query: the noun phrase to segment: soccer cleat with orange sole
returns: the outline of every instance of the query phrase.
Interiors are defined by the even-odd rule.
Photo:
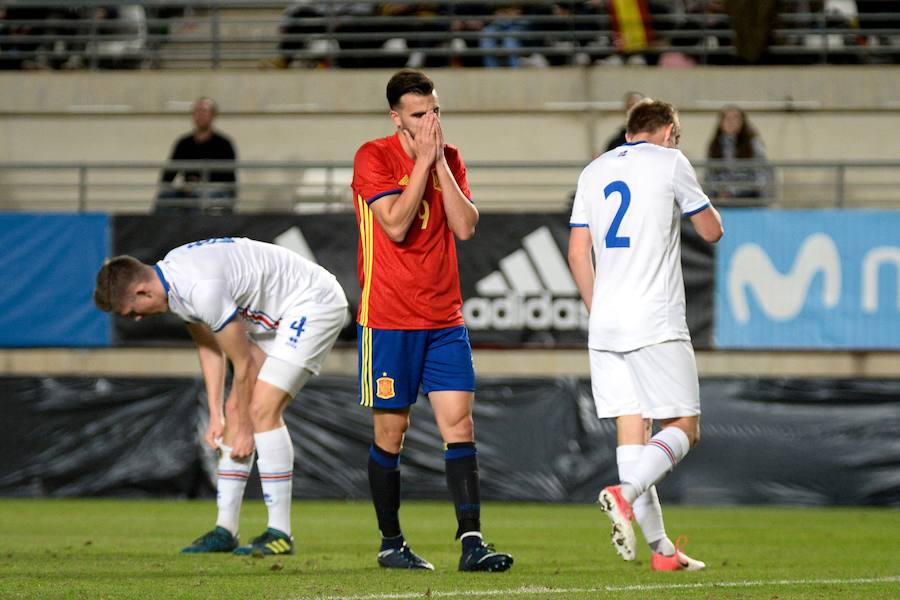
[[[599,494],[598,503],[612,523],[611,542],[613,546],[622,558],[627,561],[633,561],[636,556],[636,544],[634,531],[631,521],[635,518],[630,503],[621,495],[621,487],[617,485],[604,488]]]
[[[687,544],[687,540],[686,536],[680,536],[675,543],[676,550],[674,555],[670,556],[666,556],[658,553],[653,553],[651,557],[651,569],[655,571],[698,571],[703,569],[707,566],[701,561],[693,559],[682,552],[681,549]]]

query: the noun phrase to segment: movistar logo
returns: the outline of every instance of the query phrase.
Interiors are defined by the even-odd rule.
[[[862,270],[862,298],[861,302],[863,311],[867,313],[875,313],[879,310],[878,301],[879,296],[878,279],[880,268],[885,265],[893,265],[895,274],[900,274],[900,247],[892,246],[880,246],[869,251],[863,261]],[[896,309],[900,311],[900,283],[897,287]]]
[[[563,254],[548,227],[544,226],[523,237],[522,248],[499,260],[498,269],[477,282],[475,288],[478,295],[464,300],[463,313],[467,326],[473,330],[498,329],[570,330],[579,329],[587,330],[588,314],[581,300]]]
[[[787,274],[782,274],[775,268],[766,252],[758,244],[744,244],[734,253],[728,272],[728,292],[732,313],[737,321],[743,324],[750,320],[750,311],[747,297],[748,289],[752,290],[763,312],[772,320],[783,321],[795,318],[803,309],[812,280],[820,272],[823,276],[822,304],[827,308],[834,308],[840,300],[842,272],[839,253],[833,239],[826,234],[818,233],[808,237],[801,246],[793,265]]]

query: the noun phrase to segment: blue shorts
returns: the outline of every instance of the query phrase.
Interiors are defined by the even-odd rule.
[[[466,327],[462,325],[450,328],[423,330],[391,330],[367,328],[357,324],[358,338],[358,368],[360,384],[360,405],[381,409],[402,409],[416,403],[420,386],[425,395],[433,391],[475,391],[475,379],[471,347]]]

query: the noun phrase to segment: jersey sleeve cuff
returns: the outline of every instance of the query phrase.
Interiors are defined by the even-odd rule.
[[[585,227],[589,227],[589,225],[585,223],[569,223],[569,227],[572,228]]]
[[[385,196],[398,194],[402,193],[403,189],[402,188],[394,189],[379,193],[372,197],[366,200],[367,205],[370,205],[377,200]]]
[[[683,217],[689,217],[702,211],[711,206],[711,204],[707,202],[701,206],[695,209],[683,213]]]

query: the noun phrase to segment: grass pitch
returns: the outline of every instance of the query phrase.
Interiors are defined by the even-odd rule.
[[[138,500],[0,500],[0,598],[264,598],[270,600],[317,598],[381,600],[423,598],[585,599],[590,598],[900,598],[900,511],[893,509],[692,508],[666,507],[667,530],[673,538],[683,532],[691,537],[687,553],[707,563],[707,570],[697,573],[652,573],[647,548],[639,538],[638,561],[624,564],[608,543],[608,521],[596,506],[486,503],[483,510],[486,538],[516,558],[512,571],[500,574],[457,573],[458,545],[452,540],[455,524],[450,503],[405,501],[401,513],[405,533],[413,548],[437,566],[434,573],[380,570],[375,561],[378,541],[372,507],[364,502],[295,502],[293,515],[297,555],[265,559],[224,555],[179,555],[179,548],[210,528],[216,511],[213,501]],[[265,529],[265,508],[259,500],[244,505],[242,535],[247,541]]]

